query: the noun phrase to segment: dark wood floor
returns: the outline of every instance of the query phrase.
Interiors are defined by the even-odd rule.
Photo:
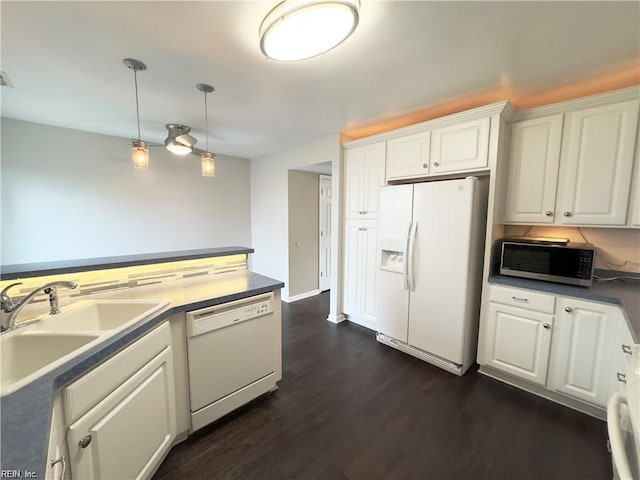
[[[473,371],[458,377],[376,342],[372,331],[347,322],[336,326],[326,321],[329,295],[325,294],[283,306],[283,378],[278,391],[266,395],[195,434],[173,449],[156,474],[155,479],[229,478],[242,479],[525,479],[611,479],[611,462],[606,449],[606,426],[603,422],[493,380]]]

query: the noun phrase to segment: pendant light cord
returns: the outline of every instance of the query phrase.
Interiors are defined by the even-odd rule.
[[[204,92],[205,106],[205,125],[206,145],[206,149],[208,153],[209,151],[208,136],[208,118],[207,97],[207,92]]]
[[[138,92],[137,77],[137,71],[134,67],[133,72],[134,70],[134,81],[135,89],[136,105],[137,125],[138,137],[138,141],[141,141],[140,129],[139,110]]]

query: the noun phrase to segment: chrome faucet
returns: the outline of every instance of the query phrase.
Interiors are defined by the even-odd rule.
[[[0,326],[0,331],[7,331],[15,328],[15,319],[20,310],[39,293],[42,291],[49,296],[50,310],[51,315],[61,313],[58,304],[57,287],[64,287],[74,289],[79,285],[75,282],[63,281],[54,281],[37,288],[32,291],[22,298],[15,304],[13,300],[7,293],[10,288],[22,284],[22,282],[13,283],[9,285],[0,292],[0,310],[2,313],[2,322]]]

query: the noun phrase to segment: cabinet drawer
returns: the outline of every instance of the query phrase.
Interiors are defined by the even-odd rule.
[[[492,285],[490,288],[490,300],[493,302],[514,306],[551,314],[554,313],[556,300],[555,296],[541,293],[530,290],[518,289],[496,286]]]
[[[167,347],[171,345],[171,338],[169,324],[165,322],[140,339],[65,388],[63,393],[64,397],[65,415],[68,424],[74,421],[109,394]]]

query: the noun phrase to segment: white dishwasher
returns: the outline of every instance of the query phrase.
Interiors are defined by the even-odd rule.
[[[274,315],[273,292],[186,313],[186,321],[189,383],[192,432],[199,429],[251,400],[276,387],[276,382],[281,379],[280,328],[279,319]]]

